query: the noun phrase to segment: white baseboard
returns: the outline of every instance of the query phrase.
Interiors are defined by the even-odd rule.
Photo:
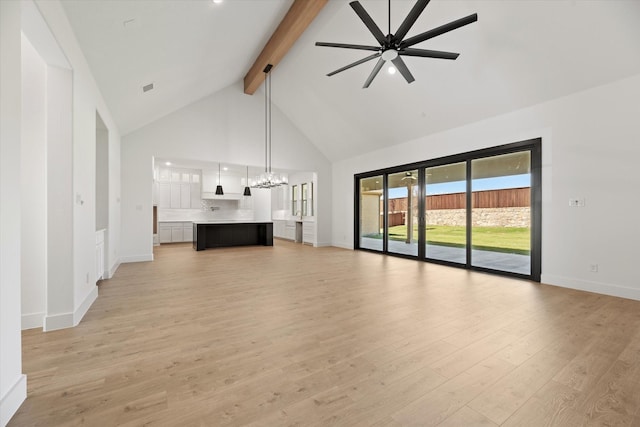
[[[87,295],[83,301],[76,309],[73,314],[73,326],[77,326],[80,322],[93,303],[98,297],[98,287],[94,286],[90,292]]]
[[[21,374],[5,395],[0,397],[0,426],[6,426],[12,417],[17,411],[21,405],[26,400],[27,394],[27,375]]]
[[[114,275],[119,267],[121,263],[120,259],[119,258],[109,270],[107,279],[111,279]]]
[[[74,312],[61,313],[44,317],[44,322],[43,329],[45,332],[73,327],[77,326],[98,296],[98,287],[94,286],[80,305],[76,308]]]
[[[640,300],[640,289],[634,288],[630,288],[622,286],[599,282],[582,280],[559,276],[542,274],[541,277],[541,282],[545,284],[579,290],[629,299]]]
[[[153,254],[150,254],[146,255],[141,255],[125,256],[121,257],[120,262],[123,263],[127,263],[144,262],[153,261]]]
[[[44,317],[43,331],[47,332],[50,331],[74,327],[74,313],[69,312],[67,313],[61,313],[53,315],[49,315]]]
[[[45,314],[44,312],[35,313],[23,314],[21,320],[21,329],[23,330],[37,328],[42,328],[43,326]]]
[[[353,250],[353,246],[348,244],[339,244],[333,243],[335,244],[328,244],[325,246],[332,246],[345,249]]]

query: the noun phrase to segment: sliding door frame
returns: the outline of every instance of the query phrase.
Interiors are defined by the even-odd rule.
[[[429,262],[474,270],[527,279],[540,282],[541,269],[542,185],[541,173],[542,165],[542,142],[540,137],[484,149],[386,168],[354,175],[354,249],[368,251]],[[530,150],[531,197],[530,248],[531,275],[527,275],[499,270],[495,270],[471,265],[472,261],[472,246],[471,242],[472,224],[472,187],[471,162],[478,159],[513,153]],[[425,188],[426,183],[425,168],[443,166],[450,163],[466,163],[466,250],[466,264],[445,261],[425,258],[426,245],[425,226],[426,205]],[[393,253],[388,252],[388,222],[387,218],[388,210],[388,175],[411,169],[418,169],[419,200],[418,205],[419,212],[418,219],[418,257]],[[384,197],[383,210],[383,252],[360,248],[360,228],[359,224],[360,212],[360,179],[381,175],[384,183],[383,192]]]

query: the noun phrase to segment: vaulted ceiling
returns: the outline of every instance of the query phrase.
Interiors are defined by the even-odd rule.
[[[401,75],[381,72],[368,89],[361,88],[375,60],[327,78],[327,73],[369,55],[369,52],[313,46],[318,41],[375,45],[375,40],[345,0],[331,0],[272,73],[273,101],[330,160],[344,158],[480,120],[640,73],[640,2],[635,0],[432,0],[407,36],[411,36],[472,13],[478,13],[478,22],[414,46],[461,53],[456,61],[408,57],[404,59],[417,81],[407,85]],[[167,114],[241,80],[291,5],[291,0],[226,0],[218,5],[209,0],[61,0],[97,82],[123,135]],[[387,20],[387,0],[359,0],[385,33]],[[394,32],[415,2],[411,0],[391,0],[391,27]],[[154,91],[142,93],[142,86],[154,82]]]

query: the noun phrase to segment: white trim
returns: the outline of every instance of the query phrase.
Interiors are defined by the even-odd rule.
[[[630,288],[612,284],[590,281],[559,276],[542,274],[541,277],[541,282],[545,284],[573,289],[590,292],[606,295],[624,298],[636,300],[640,300],[640,289]]]
[[[36,328],[40,328],[43,326],[45,314],[44,312],[39,312],[35,313],[23,314],[21,320],[21,329],[24,330]]]
[[[73,322],[74,318],[74,314],[69,312],[70,313],[62,313],[53,315],[49,315],[45,316],[44,320],[43,331],[47,332],[60,329],[70,328],[75,326]]]
[[[114,275],[119,267],[121,263],[120,259],[119,258],[109,270],[107,273],[109,275],[105,278],[107,279],[111,279]]]
[[[144,262],[153,261],[153,254],[149,254],[147,255],[143,255],[125,256],[121,257],[120,262],[123,263],[127,263]]]
[[[318,244],[319,248],[321,246],[330,246],[344,249],[353,250],[353,249],[352,245],[335,243],[333,244]]]
[[[0,400],[0,426],[6,426],[10,420],[17,411],[21,405],[26,400],[27,394],[27,375],[21,374],[17,380]]]
[[[73,326],[78,325],[95,300],[98,298],[98,287],[94,286],[90,292],[87,295],[82,303],[78,306],[74,312],[73,317]]]

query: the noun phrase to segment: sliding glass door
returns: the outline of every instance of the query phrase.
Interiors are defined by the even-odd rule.
[[[418,170],[414,169],[388,175],[387,229],[387,244],[388,252],[393,253],[414,256],[418,256],[418,203],[419,199]]]
[[[361,179],[359,183],[359,219],[358,228],[359,232],[358,239],[358,246],[360,248],[378,251],[383,251],[383,231],[384,227],[383,204],[383,175],[377,175],[370,177]]]
[[[523,151],[471,160],[472,218],[471,240],[472,248],[472,266],[521,274],[531,274],[531,152]]]
[[[425,168],[426,195],[425,212],[425,234],[426,238],[425,255],[427,259],[444,261],[462,264],[466,264],[467,231],[466,188],[466,161],[439,166]]]
[[[355,203],[357,219],[355,249],[364,249],[478,270],[494,272],[540,281],[541,215],[541,141],[537,139],[396,167],[355,176],[357,193]]]

